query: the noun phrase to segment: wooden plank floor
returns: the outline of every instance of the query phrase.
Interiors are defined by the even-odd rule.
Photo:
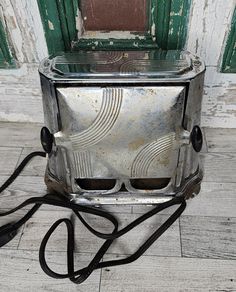
[[[205,165],[205,175],[201,193],[195,199],[188,201],[187,208],[182,216],[137,262],[124,266],[115,267],[96,271],[84,284],[77,286],[67,280],[55,280],[50,278],[41,270],[38,260],[38,249],[41,241],[46,232],[55,220],[73,216],[70,211],[50,206],[43,206],[19,231],[16,237],[0,251],[0,291],[84,291],[104,292],[183,291],[236,291],[236,129],[204,129],[206,139],[202,155]],[[29,152],[40,149],[39,132],[41,126],[32,124],[0,123],[0,185],[4,182],[12,171]],[[30,197],[43,195],[46,191],[43,178],[46,162],[45,158],[35,158],[30,166],[26,167],[21,176],[5,191],[0,195],[0,211],[6,210],[15,206]],[[166,219],[171,210],[167,210],[152,218],[115,243],[109,250],[104,260],[121,258],[134,252],[145,238]],[[75,251],[76,255],[75,264],[77,268],[85,266],[93,256],[103,241],[92,235],[76,220],[76,244]],[[66,230],[64,226],[60,226],[48,243],[47,259],[50,265],[58,271],[66,272]],[[108,207],[119,219],[124,226],[152,207],[128,207]],[[107,231],[108,223],[91,216],[86,218],[93,226]],[[27,207],[11,216],[0,218],[0,226],[21,217],[26,211]]]

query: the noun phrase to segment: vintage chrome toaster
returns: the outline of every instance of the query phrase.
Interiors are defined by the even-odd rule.
[[[200,127],[201,107],[205,67],[199,58],[185,51],[81,51],[49,57],[40,64],[40,72],[45,120],[45,126],[41,132],[41,138],[44,149],[48,152],[48,163],[45,178],[46,183],[50,191],[63,193],[77,203],[94,205],[107,204],[156,204],[170,200],[174,196],[183,195],[187,198],[199,192],[202,175],[202,169],[199,162],[199,153],[203,140]]]

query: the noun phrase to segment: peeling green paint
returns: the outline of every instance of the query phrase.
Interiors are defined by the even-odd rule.
[[[149,24],[148,31],[145,36],[145,41],[141,40],[137,37],[135,41],[130,39],[122,40],[113,39],[113,46],[111,46],[107,40],[91,39],[83,39],[83,37],[75,44],[74,48],[85,49],[142,49],[149,48],[149,49],[158,47],[164,49],[182,49],[185,44],[187,32],[187,27],[190,8],[191,4],[191,0],[150,0],[150,5],[148,13],[149,19]]]
[[[223,57],[222,68],[222,72],[225,73],[236,73],[236,7],[232,19],[231,28],[226,45],[225,51]]]
[[[157,18],[157,0],[150,0],[151,2],[150,1],[151,8],[149,9],[150,11],[148,15],[149,15],[149,25],[150,33],[154,41],[156,41],[156,34]]]
[[[124,38],[107,38],[100,39],[96,36],[92,38],[83,37],[83,33],[77,40],[76,18],[79,6],[79,0],[38,0],[41,15],[44,26],[45,34],[48,46],[49,52],[54,53],[58,51],[67,51],[73,49],[95,49],[99,50],[126,49],[153,49],[159,47],[163,49],[183,49],[186,40],[188,17],[190,8],[191,0],[150,0],[147,14],[148,16],[148,26],[146,34],[137,34],[137,37],[124,39]]]
[[[15,63],[10,51],[8,41],[7,42],[7,37],[2,23],[0,19],[0,68],[15,68]]]
[[[149,38],[145,38],[127,39],[116,39],[112,38],[106,39],[95,39],[97,38],[90,39],[86,39],[82,38],[77,41],[79,42],[75,42],[73,48],[74,50],[78,49],[93,50],[115,50],[124,49],[128,50],[137,49],[153,49],[158,48],[157,44],[153,41],[152,37],[149,36]]]
[[[77,36],[76,22],[76,18],[78,6],[78,0],[38,0],[38,4],[44,28],[45,35],[49,52],[51,54],[60,51],[67,51],[71,49],[71,43],[76,40]]]
[[[187,29],[190,8],[191,4],[191,0],[157,0],[157,31],[156,35],[158,44],[160,48],[165,49],[182,49],[184,46],[186,41]]]

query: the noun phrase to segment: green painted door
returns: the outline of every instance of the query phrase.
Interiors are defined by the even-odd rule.
[[[73,41],[75,41],[77,38],[76,20],[78,8],[78,0],[38,0],[38,4],[45,33],[48,49],[50,54],[61,51],[67,51],[71,49]]]
[[[45,35],[50,54],[60,51],[66,51],[78,49],[101,49],[105,50],[120,49],[135,49],[152,48],[173,49],[183,49],[186,39],[189,12],[190,10],[191,0],[147,0],[147,10],[148,26],[146,31],[142,33],[137,32],[133,38],[117,38],[111,37],[107,38],[85,37],[86,31],[80,31],[80,38],[77,31],[79,19],[83,19],[84,16],[81,17],[81,7],[82,1],[90,1],[88,0],[38,0],[39,9],[44,27]]]
[[[15,66],[14,60],[11,54],[7,40],[6,34],[1,19],[0,20],[0,68],[14,68]]]
[[[236,73],[236,7],[235,9],[232,20],[231,27],[226,45],[226,46],[223,58],[222,67],[222,72],[227,73]]]

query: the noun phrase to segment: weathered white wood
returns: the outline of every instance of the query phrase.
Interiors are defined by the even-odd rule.
[[[108,251],[108,253],[125,254],[130,254],[137,250],[141,245],[146,240],[157,230],[157,228],[167,220],[168,216],[164,215],[157,215],[143,223],[143,224],[137,227],[132,231],[122,237],[122,239],[118,239],[115,243]],[[155,242],[145,254],[148,255],[174,256],[181,256],[180,240],[179,235],[179,222],[177,221]],[[125,215],[123,214],[118,217],[121,221],[123,227],[138,217],[140,217],[136,214],[130,215]]]
[[[38,64],[23,64],[19,69],[9,70],[0,69],[0,93],[1,91],[0,100],[0,121],[27,122],[39,123],[43,123],[43,111],[41,93],[38,71]]]
[[[67,279],[60,280],[51,278],[43,272],[38,261],[38,252],[26,251],[0,250],[0,268],[1,274],[0,291],[35,292],[45,292],[50,291],[61,292],[66,291],[71,292],[75,291],[86,292],[99,292],[100,270],[95,271],[87,280],[86,282],[80,285],[76,285]],[[56,271],[63,273],[67,273],[66,264],[66,253],[48,252],[47,255],[47,260],[50,267]],[[76,254],[75,259],[75,265],[78,269],[87,265],[93,255]]]
[[[25,211],[20,210],[15,213],[8,216],[0,217],[0,227],[6,224],[13,222],[15,222],[24,216],[25,212]],[[19,244],[19,243],[22,233],[24,226],[20,227],[15,236],[11,241],[2,247],[0,248],[7,249],[17,249]],[[0,213],[7,211],[7,210],[3,209],[5,210],[0,210]],[[0,267],[0,273],[2,272]]]
[[[153,209],[154,207],[155,209],[155,205],[133,205],[132,208],[132,213],[135,214],[143,214]],[[174,213],[174,212],[178,207],[180,205],[175,205],[177,206],[172,206],[167,209],[164,210],[159,213],[161,215],[165,215]]]
[[[29,62],[40,61],[44,58],[48,56],[48,51],[46,41],[44,34],[43,24],[42,23],[37,1],[35,0],[11,0],[12,5],[14,8],[15,15],[17,20],[20,24],[23,37],[26,55]]]
[[[0,3],[0,9],[2,10],[4,19],[2,19],[2,23],[3,22],[7,32],[9,40],[11,44],[14,44],[14,53],[16,56],[18,61],[20,62],[24,62],[25,58],[24,54],[22,50],[23,42],[24,41],[21,32],[20,27],[18,23],[15,18],[15,15],[11,2],[6,0],[1,0]]]
[[[196,196],[194,198],[187,201],[187,206],[183,214],[185,215],[202,216],[218,216],[220,217],[225,216],[232,217],[236,217],[236,183],[230,183],[212,182],[206,181],[208,182],[202,182],[201,187],[201,192]],[[133,213],[139,214],[143,214],[155,207],[151,206],[133,206]],[[165,210],[160,214],[169,214],[173,213],[176,208],[174,206]]]
[[[183,256],[191,257],[208,258],[217,258],[232,259],[236,259],[236,218],[228,217],[215,217],[187,216],[183,216],[180,220],[181,239]]]
[[[47,163],[47,158],[41,157],[34,157],[24,169],[21,174],[22,176],[26,175],[27,176],[44,176],[45,174],[46,167]],[[39,148],[41,147],[31,148],[27,148],[24,148],[20,156],[20,158],[18,162],[18,166],[24,158],[29,154],[32,152],[37,151],[41,151],[43,150]]]
[[[71,212],[61,210],[60,212],[57,207],[56,211],[38,211],[31,220],[27,222],[19,246],[20,249],[33,250],[37,250],[43,237],[52,224],[59,218],[70,218]],[[138,227],[128,234],[117,240],[114,244],[108,251],[108,253],[130,254],[134,252],[148,236],[150,236],[168,217],[163,215],[154,217]],[[179,225],[177,221],[145,254],[152,255],[181,256],[179,232]],[[76,219],[75,221],[76,225],[75,233],[76,239],[76,246],[75,250],[79,252],[96,252],[102,244],[104,240],[98,238],[93,235]],[[49,251],[50,250],[64,251],[66,247],[66,230],[64,226],[60,226],[52,237],[48,246]],[[112,231],[112,225],[105,220],[94,216],[88,216],[84,215],[84,218],[96,229],[107,233]],[[116,214],[123,226],[125,226],[136,218],[138,217],[130,214]]]
[[[206,135],[205,133],[206,129],[204,127],[200,127],[202,128],[203,140],[203,145],[201,151],[203,153],[208,152],[208,148],[207,144]]]
[[[0,123],[0,132],[1,146],[17,147],[21,146],[22,147],[41,147],[40,136],[40,131],[42,127],[42,125],[40,124],[24,123]]]
[[[0,6],[2,7],[4,14],[4,19],[6,27],[7,34],[17,58],[20,63],[25,62],[36,62],[40,60],[45,57],[48,53],[46,43],[44,36],[43,28],[37,4],[37,1],[33,0],[28,1],[24,0],[10,0],[12,1],[0,0]]]
[[[17,164],[17,162],[19,158],[22,151],[22,148],[18,147],[19,148],[14,147],[8,148],[10,147],[0,147],[0,175],[11,175],[14,170]]]
[[[12,82],[9,82],[8,85],[6,81],[4,84],[0,84],[0,94],[2,95],[6,95],[19,97],[23,96],[24,97],[37,97],[41,98],[41,90],[39,86],[35,87],[31,86],[27,84],[17,82],[17,84],[13,85]]]
[[[0,99],[0,120],[2,121],[25,122],[35,122],[42,123],[43,121],[42,103],[41,98],[38,98],[30,96],[26,97],[22,96],[8,95],[3,95]]]
[[[187,201],[187,206],[183,214],[185,215],[202,216],[221,216],[236,217],[236,183],[231,183],[209,182],[202,182],[201,187],[201,192],[196,196],[194,198]],[[133,213],[142,214],[151,210],[154,206],[133,206]],[[176,207],[172,207],[163,211],[162,214],[169,214],[173,213]]]
[[[208,66],[217,66],[219,63],[222,51],[225,44],[225,40],[229,30],[234,9],[235,5],[235,0],[230,0],[226,1],[222,0],[214,1],[216,0],[208,0],[204,1],[194,0],[192,2],[192,10],[191,10],[189,27],[188,36],[187,47],[190,51],[199,55],[205,60]]]
[[[188,33],[188,40],[186,46],[188,50],[200,56],[205,60],[207,67],[205,82],[205,94],[203,100],[202,125],[210,127],[225,127],[236,128],[236,123],[236,74],[225,74],[219,73],[223,54],[228,34],[235,5],[235,0],[220,0],[216,1],[212,0],[201,1],[197,0],[193,0]]]
[[[126,213],[131,214],[132,212],[132,206],[130,205],[105,205],[103,206],[98,206],[98,208],[106,211],[113,214],[114,213]]]
[[[206,154],[202,154],[202,158],[204,167],[204,176],[203,180],[207,182],[236,182],[236,153],[208,153]]]
[[[19,176],[6,190],[1,193],[0,198],[0,208],[9,209],[13,208],[20,204],[27,199],[31,197],[42,196],[46,194],[46,186],[44,182],[44,178],[39,176]],[[8,178],[8,176],[0,176],[0,185],[4,183]],[[40,209],[45,208],[50,210],[54,208],[53,207],[49,206],[44,206]],[[23,209],[28,209],[32,207],[32,205],[28,206]]]
[[[229,183],[207,182],[203,182],[201,186],[201,190],[200,194],[195,197],[187,201],[187,207],[183,215],[203,216],[236,217],[236,183]]]
[[[232,152],[236,152],[236,129],[219,129],[207,128],[205,130],[208,143],[208,151],[211,152],[225,152],[229,153]]]
[[[236,261],[232,261],[201,259],[195,259],[164,257],[154,257],[144,256],[136,262],[124,266],[107,268],[102,270],[101,287],[100,292],[108,292],[112,291],[119,292],[177,292],[183,291],[187,292],[226,291],[236,291],[236,276],[235,272],[236,268]],[[111,257],[107,257],[104,259],[111,259]]]
[[[0,85],[2,86],[6,86],[5,88],[6,92],[10,88],[16,89],[18,84],[19,84],[21,89],[23,86],[31,88],[37,88],[40,90],[40,82],[38,72],[38,63],[23,63],[19,68],[15,69],[0,69]]]
[[[219,67],[207,67],[205,81],[204,94],[202,108],[202,125],[206,127],[229,128],[236,128],[236,74],[227,74],[219,73]]]
[[[63,218],[70,218],[72,213],[70,210],[66,210],[62,208],[56,207],[49,211],[40,210],[36,212],[32,218],[25,224],[24,232],[19,245],[19,249],[30,250],[38,250],[40,246],[42,240],[48,230],[53,223],[57,220]],[[66,251],[67,243],[67,235],[65,226],[63,225],[59,226],[51,238],[48,244],[47,250],[52,251]],[[84,250],[85,253],[89,250]]]

